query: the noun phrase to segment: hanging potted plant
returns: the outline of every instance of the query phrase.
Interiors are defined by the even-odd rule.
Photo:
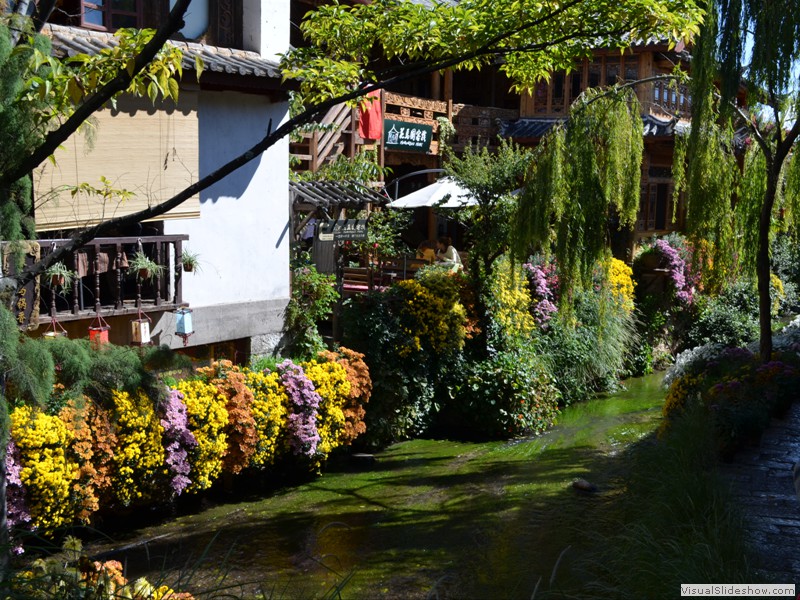
[[[163,273],[164,269],[164,266],[158,264],[147,256],[142,251],[137,251],[131,260],[129,260],[128,267],[133,271],[137,272],[137,277],[143,281],[150,280]]]
[[[181,255],[181,260],[182,266],[184,271],[189,272],[196,272],[200,270],[199,254],[190,252],[184,249]]]
[[[45,270],[44,274],[46,279],[49,283],[49,287],[53,289],[60,286],[66,294],[69,291],[76,277],[76,273],[67,268],[65,264],[59,261],[51,265]]]

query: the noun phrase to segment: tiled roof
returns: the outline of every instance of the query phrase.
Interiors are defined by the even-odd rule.
[[[261,57],[257,52],[217,47],[198,43],[170,40],[169,43],[183,50],[183,65],[185,69],[193,70],[195,65],[195,57],[199,56],[202,60],[206,71],[236,75],[275,78],[280,78],[278,63]],[[47,24],[42,32],[51,38],[54,54],[61,57],[72,56],[80,53],[95,54],[104,49],[108,49],[117,44],[113,34],[74,27]]]
[[[549,118],[522,118],[517,120],[503,122],[501,129],[501,135],[505,137],[516,138],[540,138],[546,134],[555,124],[566,121],[565,119]]]
[[[555,124],[565,122],[565,118],[522,118],[517,120],[504,122],[501,128],[501,136],[520,139],[537,139],[543,137]],[[687,130],[689,126],[688,122],[675,120],[663,120],[651,115],[643,115],[644,137],[670,136]]]

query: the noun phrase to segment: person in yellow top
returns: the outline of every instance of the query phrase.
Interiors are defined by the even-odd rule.
[[[449,267],[451,271],[456,272],[462,270],[462,263],[459,255],[455,248],[453,247],[451,238],[447,236],[443,236],[438,239],[436,258],[437,263],[445,267]]]

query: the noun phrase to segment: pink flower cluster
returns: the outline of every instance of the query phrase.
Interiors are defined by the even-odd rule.
[[[654,245],[654,250],[661,255],[669,272],[669,276],[675,290],[676,297],[679,302],[688,305],[693,303],[693,287],[687,281],[687,265],[685,260],[680,255],[678,251],[666,241],[662,239],[657,239]]]
[[[26,501],[21,476],[22,469],[20,452],[13,440],[9,440],[6,449],[5,461],[6,475],[7,526],[12,530],[30,523],[31,517]],[[21,545],[15,544],[11,550],[16,554],[23,554],[23,549]]]
[[[321,439],[317,427],[317,416],[321,398],[316,391],[313,382],[306,376],[302,367],[288,359],[276,367],[288,397],[290,410],[287,421],[290,445],[295,455],[304,455],[310,458],[316,454],[317,446]]]
[[[191,481],[188,476],[191,468],[188,458],[191,450],[197,446],[197,440],[188,427],[187,409],[183,401],[183,394],[177,390],[171,390],[167,399],[161,406],[162,416],[160,422],[164,430],[163,437],[167,464],[172,477],[170,483],[174,492],[178,495],[190,485]]]
[[[542,266],[528,262],[522,266],[528,274],[532,296],[534,303],[532,310],[535,321],[538,325],[546,325],[558,309],[555,303],[555,291],[557,290],[558,280],[553,265],[546,265]]]

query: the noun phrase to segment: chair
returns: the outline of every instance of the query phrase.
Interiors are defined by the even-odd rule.
[[[360,293],[364,293],[373,289],[373,282],[371,269],[367,267],[344,267],[342,277],[342,297],[348,297]]]

